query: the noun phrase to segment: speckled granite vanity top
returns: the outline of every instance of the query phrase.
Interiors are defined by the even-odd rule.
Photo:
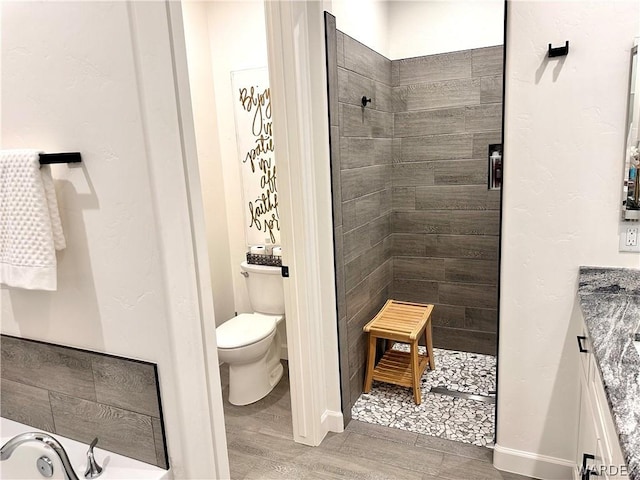
[[[629,469],[629,479],[640,480],[640,356],[633,344],[633,333],[640,331],[640,270],[634,269],[587,267],[581,267],[578,293],[583,314],[593,348],[595,358],[601,373],[608,401],[618,433],[621,447]]]

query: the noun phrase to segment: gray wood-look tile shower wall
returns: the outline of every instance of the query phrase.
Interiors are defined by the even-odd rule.
[[[327,15],[327,38],[331,133],[331,167],[332,171],[337,288],[343,413],[350,419],[350,409],[362,390],[364,376],[366,341],[362,328],[382,306],[390,294],[392,281],[391,220],[393,116],[391,90],[391,61],[336,30],[334,17]],[[366,109],[361,108],[361,99],[364,94],[373,99]]]
[[[496,354],[498,256],[500,193],[488,190],[488,144],[501,143],[503,46],[499,46],[391,61],[336,29],[335,17],[326,13],[327,57],[336,268],[343,412],[349,420],[351,407],[362,391],[367,345],[362,328],[389,298],[435,304],[433,337],[435,347]],[[372,99],[364,110],[360,102],[363,95]]]
[[[488,189],[488,145],[501,143],[503,46],[490,47],[392,61],[394,117],[392,224],[393,298],[436,304],[433,315],[435,347],[491,354],[496,354],[498,254],[500,202],[500,191]]]

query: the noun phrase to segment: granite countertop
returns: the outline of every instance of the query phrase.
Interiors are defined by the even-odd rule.
[[[629,470],[629,479],[640,480],[640,356],[633,344],[633,334],[640,331],[640,269],[580,267],[578,294],[582,311],[591,341],[594,356],[604,383],[604,387],[619,438],[621,448]]]

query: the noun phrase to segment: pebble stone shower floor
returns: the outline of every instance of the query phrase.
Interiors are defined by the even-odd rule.
[[[434,348],[435,370],[431,371],[427,368],[421,379],[421,388],[422,400],[420,406],[414,403],[411,389],[381,382],[375,381],[370,393],[361,395],[352,408],[352,418],[360,421],[481,446],[491,445],[494,437],[495,404],[440,394],[431,393],[432,387],[445,387],[450,390],[485,396],[496,389],[496,356],[487,355]],[[408,351],[408,345],[396,344],[393,349]],[[425,354],[425,347],[419,347],[420,354]]]

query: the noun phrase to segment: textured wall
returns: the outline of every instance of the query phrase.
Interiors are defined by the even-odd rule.
[[[1,136],[3,148],[40,148],[47,152],[81,151],[83,164],[51,166],[68,248],[58,253],[58,292],[40,292],[0,287],[1,330],[6,334],[118,355],[157,363],[163,390],[167,439],[174,475],[184,478],[209,477],[224,460],[200,454],[199,449],[212,449],[209,405],[217,403],[208,396],[203,348],[192,348],[202,344],[201,315],[207,315],[206,322],[214,324],[204,297],[199,305],[189,212],[197,212],[197,200],[187,203],[186,185],[192,183],[185,180],[182,161],[189,129],[179,130],[174,63],[182,50],[170,43],[167,4],[152,2],[2,2]]]
[[[487,190],[488,144],[501,143],[503,46],[497,46],[393,61],[393,104],[395,115],[392,182],[393,186],[392,253],[394,259],[392,297],[401,300],[435,304],[433,315],[433,335],[435,347],[466,351],[497,354],[497,295],[500,192]]]
[[[503,44],[504,16],[505,0],[470,0],[436,1],[394,0],[389,2],[388,30],[389,42],[388,56],[392,60],[478,48]]]
[[[234,288],[236,284],[239,258],[231,255],[230,225],[242,224],[242,212],[232,211],[227,202],[240,201],[231,194],[240,192],[240,186],[233,183],[233,178],[226,177],[220,152],[222,147],[217,118],[218,108],[213,77],[213,65],[211,52],[209,46],[208,2],[191,1],[182,3],[185,38],[189,75],[189,82],[194,121],[200,177],[205,216],[211,283],[214,305],[216,326],[233,317],[236,310]],[[243,249],[245,239],[241,236],[232,243]],[[220,69],[221,55],[216,57],[216,66]],[[230,156],[229,161],[237,160],[237,157]],[[227,129],[234,122],[226,122]],[[232,92],[230,88],[227,95],[231,96]],[[259,10],[249,9],[253,13]],[[232,169],[232,173],[238,173]]]
[[[102,354],[2,335],[0,339],[2,358],[2,373],[0,381],[2,416],[47,432],[58,434],[89,444],[96,437],[100,438],[98,447],[168,469],[168,463],[156,365]]]
[[[333,182],[336,262],[343,410],[347,416],[351,406],[361,393],[364,379],[366,340],[362,328],[382,306],[388,297],[392,280],[392,264],[390,244],[391,184],[391,163],[393,124],[391,93],[391,61],[339,31],[335,35],[334,47],[328,44],[330,67],[329,71],[331,135],[331,163]],[[364,94],[372,100],[365,110],[361,108],[361,98]],[[335,22],[334,17],[328,16],[329,22]]]
[[[362,390],[367,348],[362,328],[389,298],[435,304],[433,316],[435,347],[494,354],[497,349],[497,295],[500,192],[487,190],[487,145],[501,142],[503,57],[501,46],[392,61],[335,29],[335,18],[327,14],[327,52],[337,287],[343,411],[346,417]],[[372,98],[365,109],[361,108],[361,96]]]
[[[209,111],[216,130],[207,130],[208,135],[218,137],[210,158],[221,170],[225,198],[226,218],[219,216],[220,205],[206,202],[205,207],[208,221],[215,230],[223,220],[228,231],[230,255],[225,257],[223,252],[211,249],[210,256],[223,258],[229,262],[229,276],[212,269],[212,274],[218,281],[231,283],[233,287],[233,300],[236,313],[252,313],[245,280],[240,274],[240,263],[246,259],[247,243],[245,233],[245,217],[240,162],[238,156],[237,134],[234,113],[236,95],[231,83],[231,72],[267,66],[267,52],[264,5],[261,0],[247,1],[212,1],[198,2],[202,8],[203,2],[208,26],[208,49],[211,55],[208,61],[211,65],[212,82],[208,82],[206,95],[213,95],[214,109]],[[211,180],[210,175],[202,175],[203,186]],[[203,22],[201,10],[196,16],[197,22]],[[217,320],[218,324],[230,319],[232,315]],[[192,6],[185,6],[186,11]]]
[[[639,254],[618,252],[618,237],[630,52],[634,37],[640,33],[640,5],[637,1],[576,3],[554,2],[509,2],[508,16],[505,115],[505,179],[502,242],[497,443],[493,459],[499,467],[540,478],[566,478],[575,455],[578,396],[578,356],[575,330],[570,321],[572,312],[579,307],[576,301],[579,265],[640,267]],[[570,39],[569,56],[553,59],[546,58],[548,43],[562,44]],[[546,461],[548,465],[565,466],[555,477],[541,475],[538,465]],[[564,25],[561,35],[555,26]]]
[[[389,17],[393,2],[382,0],[323,0],[325,9],[335,16],[337,28],[342,32],[370,47],[377,52],[388,57],[388,52],[391,40],[389,33]]]

